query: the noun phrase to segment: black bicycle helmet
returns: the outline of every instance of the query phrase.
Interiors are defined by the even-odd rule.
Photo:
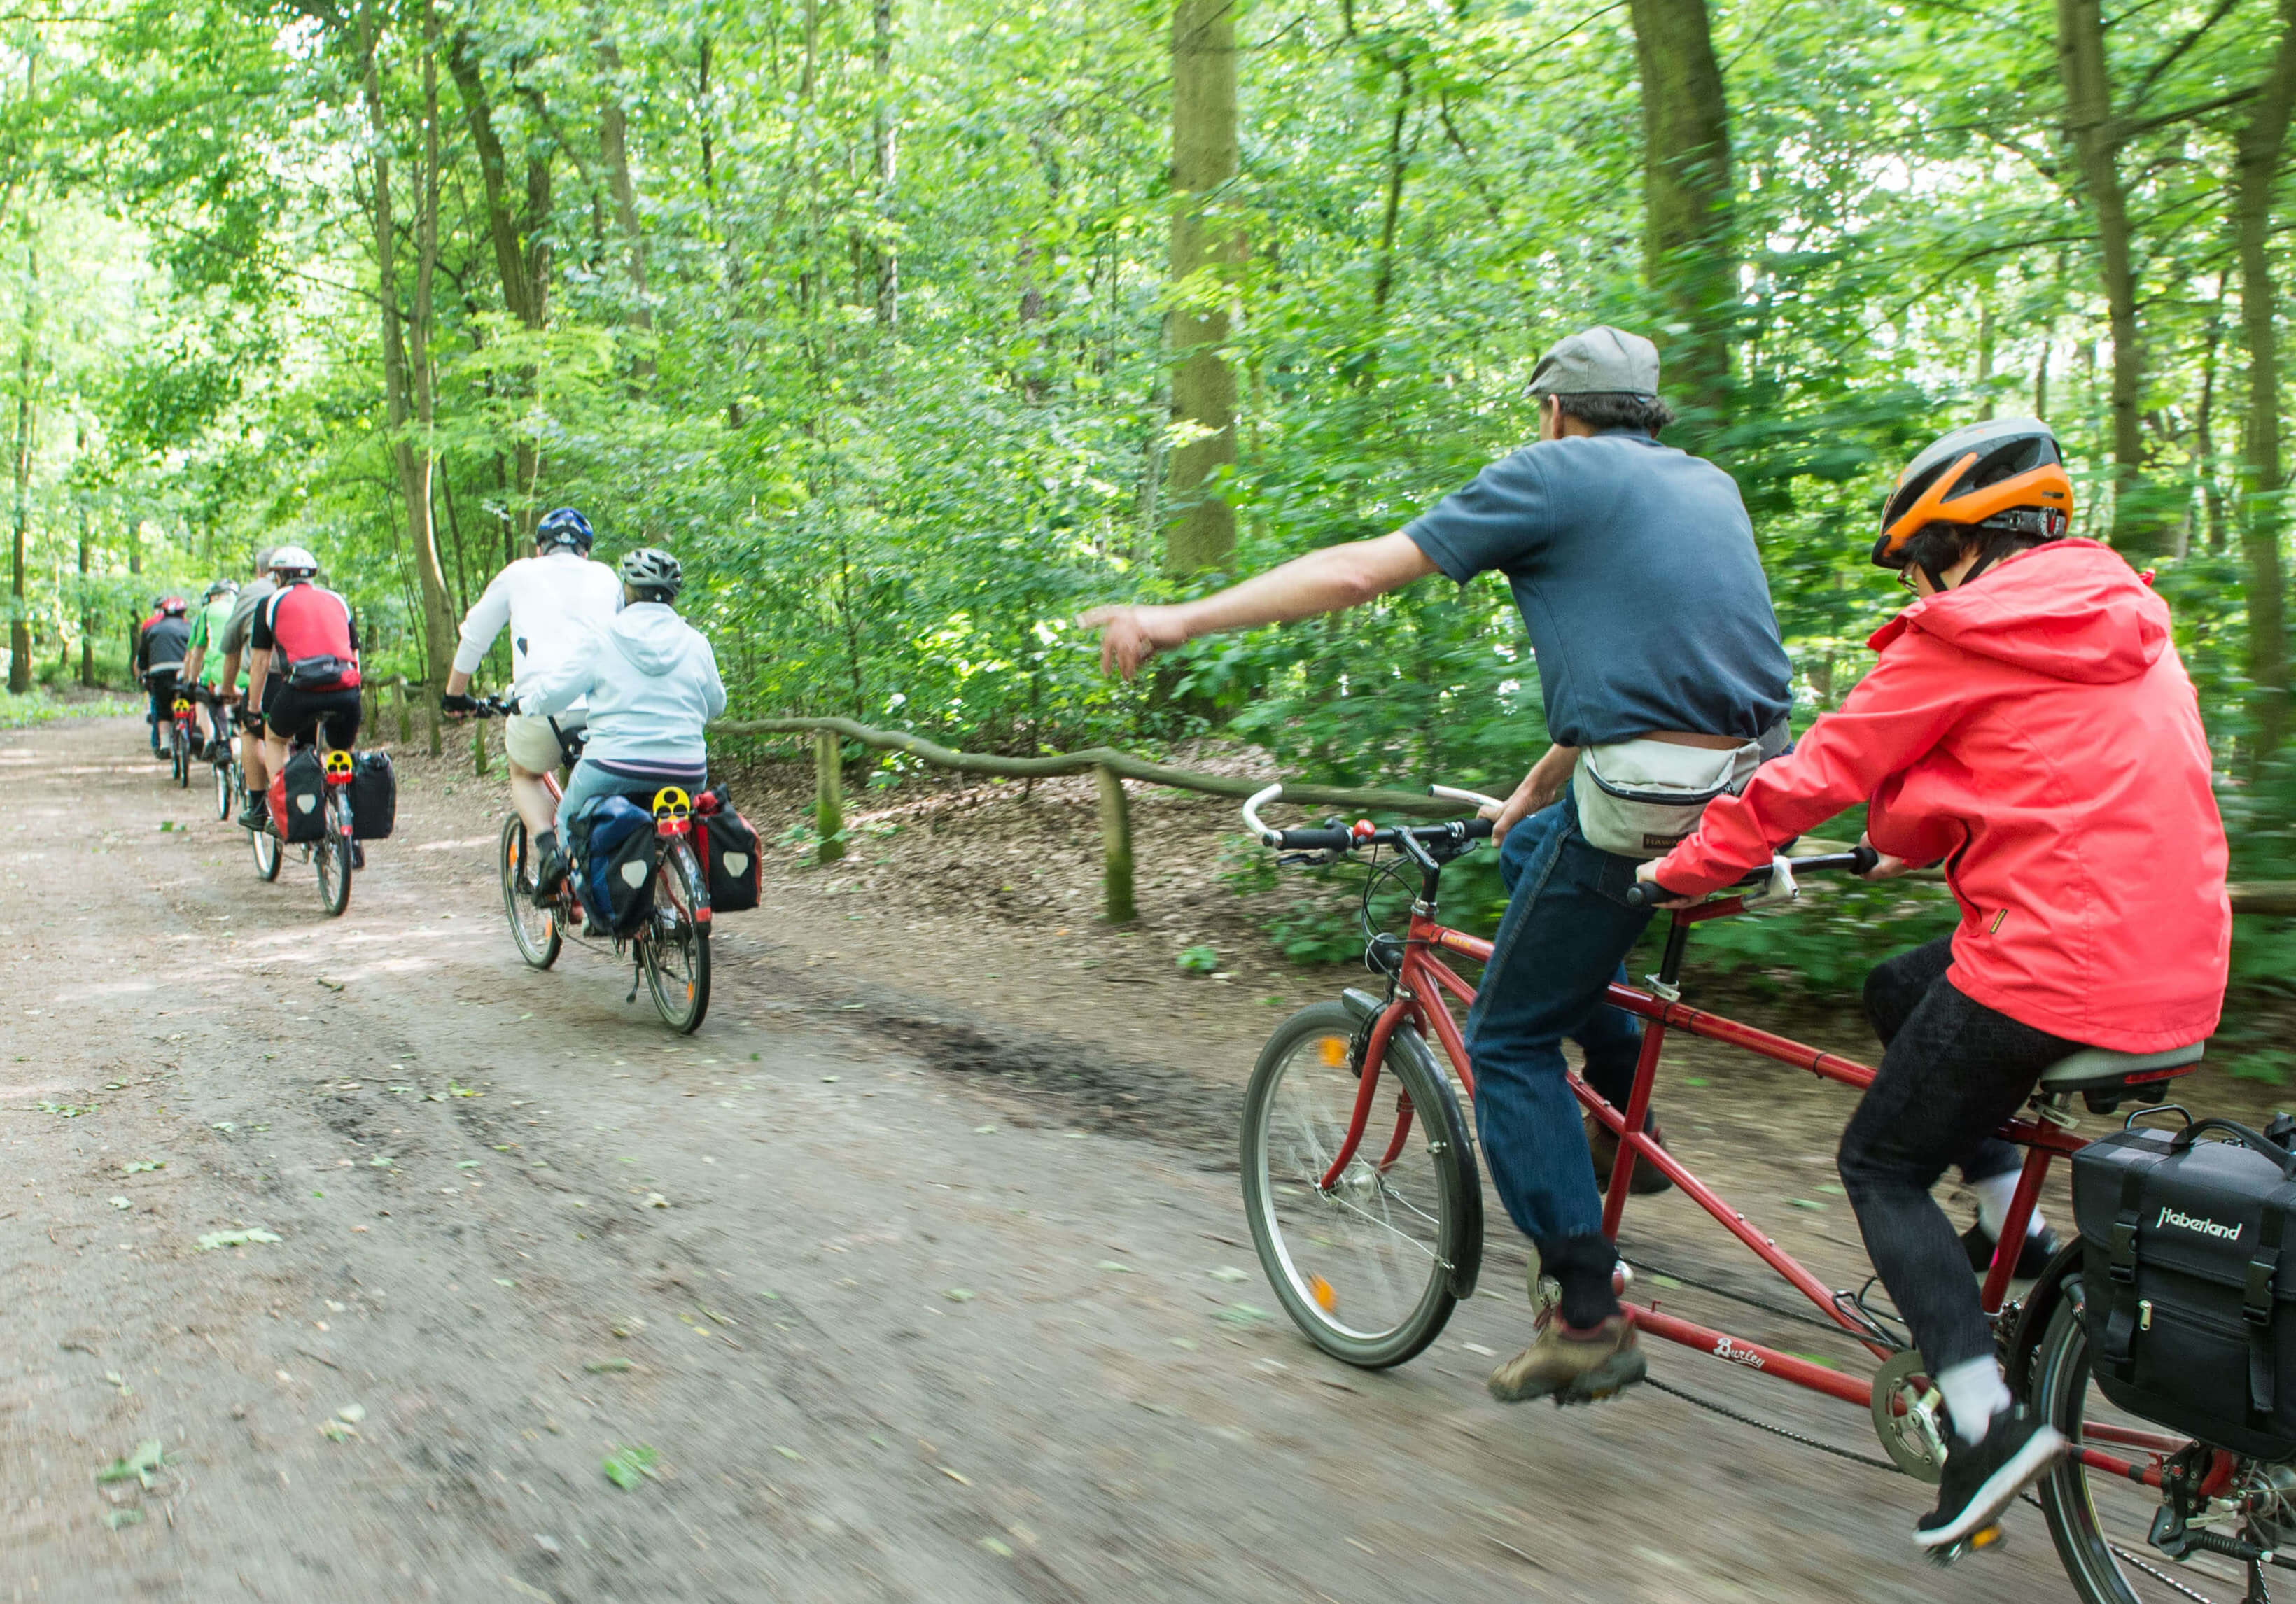
[[[683,585],[682,566],[672,554],[660,548],[640,547],[624,555],[618,566],[618,573],[624,582],[645,599],[673,602]]]

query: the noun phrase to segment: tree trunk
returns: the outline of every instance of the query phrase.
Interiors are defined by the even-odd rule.
[[[1738,293],[1733,238],[1734,193],[1730,135],[1724,82],[1713,45],[1706,0],[1628,0],[1636,42],[1644,135],[1644,274],[1668,330],[1659,340],[1669,372],[1669,389],[1684,403],[1693,429],[1709,441],[1728,426],[1732,414],[1731,362]]]
[[[2056,0],[2059,64],[2066,99],[2066,126],[2097,230],[2100,266],[2113,349],[2109,404],[2114,495],[2110,536],[2114,544],[2136,554],[2161,554],[2169,549],[2172,532],[2144,479],[2145,455],[2142,430],[2144,358],[2137,325],[2133,232],[2117,159],[2125,135],[2113,118],[2101,0]]]
[[[653,323],[649,298],[647,254],[637,213],[627,151],[627,116],[622,102],[622,62],[616,44],[602,36],[596,51],[602,72],[599,142],[624,248],[632,291],[629,323],[644,336],[651,336]],[[641,385],[650,383],[656,372],[652,339],[642,339],[633,363],[633,375]]]
[[[468,31],[456,32],[448,52],[449,70],[456,84],[480,162],[485,196],[488,229],[504,291],[505,307],[529,330],[541,330],[547,322],[548,242],[538,232],[549,219],[551,183],[547,162],[537,157],[529,157],[524,209],[513,211],[510,197],[506,157],[494,127],[490,102]],[[521,433],[514,443],[515,489],[526,505],[520,514],[523,533],[530,536],[536,514],[530,504],[539,474],[539,456],[532,438]]]
[[[437,251],[438,172],[436,38],[427,39],[423,59],[426,117],[423,183],[418,197],[416,300],[412,323],[413,364],[402,327],[396,274],[396,229],[386,128],[372,16],[363,10],[357,17],[365,94],[375,143],[370,159],[387,404],[394,457],[422,605],[428,688],[434,696],[443,687],[451,665],[455,633],[433,525],[430,488],[432,406],[429,355],[431,288]],[[409,435],[411,421],[422,435],[422,450]]]
[[[28,245],[26,253],[29,293],[20,338],[14,454],[14,487],[9,690],[16,694],[29,693],[33,684],[33,650],[28,612],[28,543],[37,416],[34,391],[37,351],[35,321],[38,277],[36,250]]]
[[[1175,0],[1172,38],[1173,95],[1171,276],[1175,291],[1184,293],[1192,277],[1235,258],[1238,248],[1232,226],[1212,214],[1213,194],[1234,177],[1238,158],[1234,0]],[[1168,319],[1168,347],[1177,363],[1172,380],[1172,419],[1184,437],[1171,454],[1171,494],[1178,512],[1167,529],[1167,566],[1183,576],[1222,566],[1236,544],[1234,514],[1225,502],[1202,489],[1209,478],[1235,462],[1235,380],[1218,350],[1230,334],[1224,290],[1205,304],[1187,302],[1174,307]]]
[[[2242,290],[2242,327],[2248,355],[2246,417],[2243,440],[2241,540],[2248,569],[2247,598],[2250,627],[2248,658],[2254,758],[2260,760],[2276,749],[2286,732],[2289,686],[2280,543],[2283,521],[2278,503],[2283,486],[2276,300],[2268,251],[2272,225],[2272,189],[2296,100],[2296,0],[2279,0],[2281,36],[2270,71],[2237,142],[2236,226]]]
[[[2229,274],[2218,276],[2218,294],[2205,330],[2201,393],[2194,416],[2195,457],[2199,471],[2202,515],[2207,549],[2217,553],[2225,549],[2227,520],[2217,457],[2214,426],[2222,354],[2223,315]]]
[[[94,653],[95,618],[89,599],[87,585],[91,561],[91,541],[90,519],[85,503],[79,507],[79,523],[78,550],[78,571],[81,583],[81,653],[79,682],[83,688],[93,689],[95,684]]]
[[[888,329],[897,327],[898,315],[899,262],[892,215],[898,166],[898,131],[891,102],[891,58],[894,37],[894,0],[873,0],[873,70],[875,81],[874,144],[878,237],[873,246],[875,316],[879,324]]]

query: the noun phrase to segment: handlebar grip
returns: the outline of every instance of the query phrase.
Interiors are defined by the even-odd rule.
[[[1671,899],[1682,894],[1669,890],[1654,881],[1638,880],[1626,891],[1625,899],[1628,906],[1637,911],[1655,908],[1662,902]]]
[[[1862,876],[1871,872],[1879,864],[1881,855],[1878,850],[1869,844],[1861,843],[1852,848],[1849,855],[1852,860],[1851,872]]]
[[[1464,822],[1464,837],[1468,839],[1488,839],[1492,834],[1496,821],[1487,818],[1478,817]]]

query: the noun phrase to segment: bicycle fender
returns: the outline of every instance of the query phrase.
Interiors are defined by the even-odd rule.
[[[1458,1240],[1454,1247],[1448,1285],[1453,1296],[1463,1300],[1472,1297],[1478,1281],[1485,1238],[1484,1204],[1472,1129],[1460,1104],[1449,1076],[1432,1053],[1415,1023],[1400,1022],[1390,1038],[1387,1052],[1411,1054],[1439,1093],[1439,1108],[1418,1110],[1422,1118],[1438,1123],[1442,1138],[1461,1158],[1456,1172],[1444,1171],[1459,1191],[1450,1200],[1460,1225]],[[1348,998],[1351,1010],[1355,1005],[1353,994]]]
[[[2083,1241],[2076,1232],[2050,1261],[2028,1292],[2002,1354],[2008,1386],[2020,1402],[2030,1402],[2033,1365],[2043,1337],[2062,1298],[2066,1282],[2081,1272],[2085,1256]]]

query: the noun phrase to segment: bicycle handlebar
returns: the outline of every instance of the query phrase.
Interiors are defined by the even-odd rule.
[[[1879,863],[1880,854],[1870,846],[1862,845],[1848,852],[1794,858],[1775,857],[1770,866],[1754,871],[1733,884],[1734,888],[1753,888],[1783,873],[1789,893],[1797,876],[1812,872],[1846,872],[1861,875],[1867,873]],[[1653,881],[1636,881],[1626,893],[1627,906],[1638,910],[1651,909],[1683,895]]]
[[[1414,841],[1461,843],[1489,838],[1493,821],[1479,818],[1424,826],[1373,828],[1365,823],[1352,829],[1327,827],[1279,831],[1266,824],[1258,813],[1261,806],[1282,798],[1283,788],[1280,783],[1267,787],[1245,800],[1242,811],[1244,822],[1262,845],[1282,851],[1349,851],[1360,847],[1398,844],[1407,837]],[[1431,794],[1480,805],[1496,801],[1475,793],[1431,786]]]

